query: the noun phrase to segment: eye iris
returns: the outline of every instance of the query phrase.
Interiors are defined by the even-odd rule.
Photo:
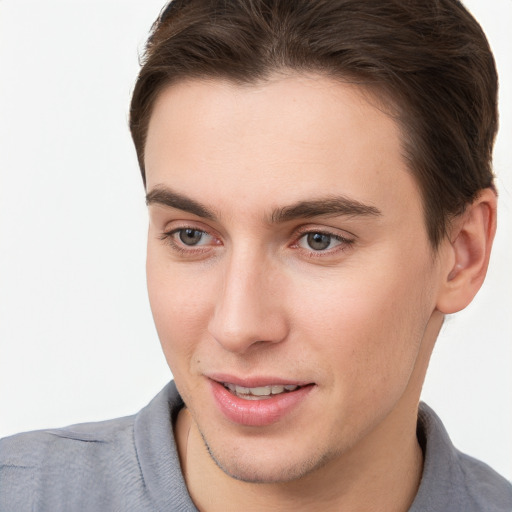
[[[307,242],[310,247],[315,250],[324,250],[328,248],[331,242],[331,236],[326,234],[318,233],[311,233],[307,235]]]
[[[190,246],[195,245],[201,240],[203,234],[202,231],[197,230],[193,229],[182,229],[179,233],[179,237],[181,241],[185,244]]]

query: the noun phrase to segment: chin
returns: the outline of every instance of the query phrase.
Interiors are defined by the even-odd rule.
[[[258,458],[252,453],[231,449],[229,453],[220,453],[212,448],[203,436],[206,448],[212,459],[219,468],[230,477],[243,482],[252,483],[268,484],[285,483],[299,480],[316,471],[332,460],[336,456],[320,455],[302,458],[295,450],[292,456],[283,457],[284,453],[273,449],[270,456],[264,456],[261,450]]]

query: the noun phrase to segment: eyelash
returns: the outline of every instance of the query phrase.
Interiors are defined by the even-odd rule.
[[[355,239],[351,239],[329,231],[324,229],[312,229],[310,228],[297,231],[294,236],[295,240],[291,245],[291,247],[300,251],[307,253],[308,257],[313,258],[330,256],[345,251],[354,244]],[[210,249],[210,246],[192,246],[180,245],[174,238],[174,236],[186,230],[193,230],[208,236],[215,237],[204,230],[193,226],[184,226],[162,233],[160,239],[170,245],[172,249],[181,254],[198,255],[205,253]],[[320,250],[306,249],[299,246],[299,242],[305,237],[309,235],[318,235],[316,234],[330,237],[340,243],[333,249]]]
[[[186,247],[185,244],[181,245],[174,240],[174,236],[185,230],[193,230],[201,233],[207,235],[212,236],[206,231],[193,226],[182,226],[161,234],[160,239],[171,246],[173,250],[181,254],[196,254],[198,255],[208,251],[208,246],[198,246],[196,247],[192,246]]]
[[[313,258],[318,258],[330,256],[337,254],[339,252],[344,252],[354,244],[355,239],[347,238],[343,236],[324,229],[316,229],[306,228],[302,230],[299,230],[295,237],[295,241],[291,246],[307,253],[308,257]],[[331,249],[322,250],[306,249],[300,247],[299,244],[300,240],[309,235],[318,235],[316,234],[330,237],[330,238],[339,242],[339,245]]]

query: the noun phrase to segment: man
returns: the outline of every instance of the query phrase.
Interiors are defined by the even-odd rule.
[[[150,301],[160,339],[175,380],[135,417],[16,436],[1,444],[0,503],[6,510],[482,510],[511,510],[512,486],[488,467],[456,451],[434,412],[418,402],[429,359],[444,316],[466,307],[484,281],[496,224],[496,197],[490,165],[496,126],[496,76],[492,56],[480,28],[459,3],[452,1],[223,1],[173,1],[156,22],[133,96],[130,125],[145,185],[150,218],[147,267]]]

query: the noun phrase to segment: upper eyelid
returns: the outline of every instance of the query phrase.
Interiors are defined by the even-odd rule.
[[[216,236],[217,231],[209,227],[204,225],[201,221],[189,220],[173,220],[165,223],[162,229],[162,234],[168,234],[182,230],[187,229],[191,229],[203,232],[207,234],[212,236]],[[166,227],[171,224],[175,225],[172,227]]]
[[[301,238],[306,235],[313,233],[317,233],[331,236],[335,238],[345,240],[351,238],[357,238],[353,235],[345,236],[333,230],[325,229],[299,229],[292,234],[291,238]],[[218,238],[216,235],[212,234],[209,230],[195,226],[191,225],[182,225],[184,226],[177,227],[167,230],[163,230],[163,235],[171,235],[178,232],[182,230],[190,229],[194,230],[199,231],[211,237]]]
[[[214,235],[203,229],[198,229],[197,227],[189,226],[181,226],[183,227],[179,227],[166,231],[162,234],[163,238],[171,237],[181,231],[189,229],[192,230],[197,231],[212,238],[213,239],[218,238],[214,236]],[[193,248],[193,245],[189,247]]]
[[[339,242],[339,245],[353,245],[355,239],[350,238],[342,236],[342,235],[319,231],[313,231],[307,231],[303,233],[299,236],[295,238],[295,240],[291,245],[297,247],[300,241],[306,236],[312,233],[316,233],[329,236]],[[319,254],[323,252],[323,253],[328,254],[335,249],[337,246],[330,250],[320,251],[316,251],[312,248],[311,251]],[[307,251],[309,249],[300,248]]]
[[[320,227],[303,225],[299,227],[295,230],[295,236],[297,237],[309,234],[310,233],[318,233],[328,235],[346,240],[351,240],[355,241],[358,237],[354,234],[348,231],[341,229],[326,227]]]
[[[194,226],[183,226],[179,227],[168,230],[165,231],[165,234],[173,234],[180,231],[189,229],[190,230],[198,231],[208,235],[212,236],[209,232],[204,229],[199,228]]]

